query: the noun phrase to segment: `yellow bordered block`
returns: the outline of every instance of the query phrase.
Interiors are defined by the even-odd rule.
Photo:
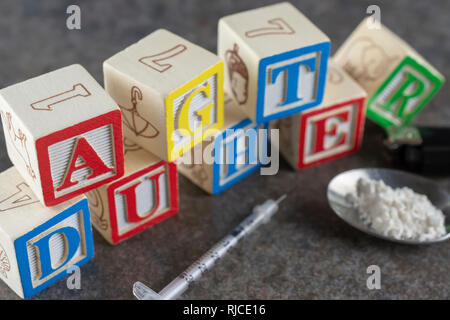
[[[114,98],[121,108],[123,118],[124,136],[164,160],[173,161],[223,125],[223,62],[218,56],[166,30],[160,29],[115,55],[104,62],[104,74],[106,91]]]

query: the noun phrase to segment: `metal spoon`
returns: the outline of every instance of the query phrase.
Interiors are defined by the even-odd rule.
[[[450,195],[446,191],[433,181],[417,175],[397,170],[387,169],[368,168],[364,169],[355,169],[344,172],[336,176],[330,181],[327,191],[327,196],[330,206],[340,218],[361,231],[379,238],[400,243],[411,244],[430,244],[444,241],[450,238]],[[356,185],[359,178],[368,178],[378,180],[383,180],[385,184],[395,188],[406,186],[418,193],[426,195],[433,205],[442,210],[445,216],[445,226],[447,234],[439,238],[424,241],[414,240],[407,240],[397,239],[377,233],[377,231],[366,225],[360,219],[358,210],[354,208],[347,196],[349,193],[356,194]]]

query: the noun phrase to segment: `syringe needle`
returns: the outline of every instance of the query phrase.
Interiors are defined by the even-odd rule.
[[[277,212],[279,203],[286,198],[285,194],[275,201],[270,199],[259,205],[254,208],[252,214],[245,219],[227,236],[214,246],[176,278],[158,293],[149,288],[140,282],[135,283],[133,289],[134,295],[139,299],[148,300],[171,299],[175,299],[181,295],[188,288],[191,283],[201,277],[204,272],[213,266],[216,261],[227,253],[229,249],[236,245],[240,239],[254,230],[260,225],[269,221],[273,214]]]
[[[281,196],[276,200],[275,201],[275,202],[277,205],[287,197],[287,194],[284,194]]]

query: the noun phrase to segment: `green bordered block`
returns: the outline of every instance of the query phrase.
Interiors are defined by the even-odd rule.
[[[407,55],[389,76],[386,80],[375,92],[368,102],[367,111],[367,116],[375,122],[384,127],[406,125],[416,116],[443,84],[444,78],[436,75],[412,58]]]

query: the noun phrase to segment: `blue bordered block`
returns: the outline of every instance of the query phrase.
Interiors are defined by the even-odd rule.
[[[94,254],[89,210],[87,200],[82,195],[53,207],[44,207],[14,167],[0,173],[0,278],[22,298],[29,298],[65,276],[76,266],[80,266],[91,259]]]
[[[225,100],[225,115],[224,126],[211,137],[195,147],[181,158],[177,160],[179,172],[207,192],[211,194],[217,194],[230,187],[259,169],[263,164],[267,164],[269,160],[268,147],[268,124],[257,124],[251,120],[243,113],[239,109],[233,99],[228,96]]]
[[[286,2],[228,16],[220,19],[218,30],[218,55],[225,60],[225,91],[230,92],[240,108],[254,121],[258,124],[292,115],[319,105],[323,99],[330,45],[329,38],[300,12],[290,4]]]

